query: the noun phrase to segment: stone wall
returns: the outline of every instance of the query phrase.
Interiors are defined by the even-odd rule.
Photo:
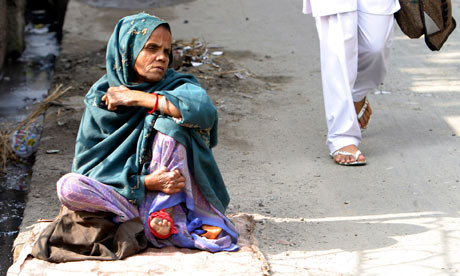
[[[17,57],[21,54],[25,47],[24,36],[25,18],[25,14],[26,0],[7,0],[7,47],[6,54],[10,56]]]
[[[0,71],[5,62],[5,57],[10,55],[15,56],[19,56],[22,52],[24,48],[24,35],[25,19],[24,15],[25,11],[25,4],[26,0],[0,0]]]
[[[6,21],[7,23],[6,16],[6,0],[0,0],[0,73],[3,66],[4,60],[6,53]],[[0,75],[0,80],[1,78],[1,73]]]
[[[0,0],[0,72],[4,65],[6,57],[10,57],[15,58],[20,56],[25,47],[24,34],[26,6],[27,0]],[[52,19],[49,23],[52,23],[52,31],[55,31],[58,39],[60,41],[62,37],[62,28],[64,21],[67,5],[69,0],[29,0],[29,13],[31,9],[43,9],[47,10],[48,14]]]

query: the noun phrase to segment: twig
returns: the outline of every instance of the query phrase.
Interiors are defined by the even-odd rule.
[[[41,114],[45,112],[54,101],[56,101],[70,89],[73,87],[68,87],[64,89],[61,90],[61,89],[63,85],[61,84],[56,87],[52,93],[48,95],[46,99],[39,103],[32,113],[28,115],[28,117],[19,123],[17,126],[13,131],[13,132],[21,129],[26,130],[38,119]]]
[[[59,84],[47,97],[47,98],[37,105],[33,112],[28,115],[27,118],[17,124],[15,128],[10,127],[0,128],[0,170],[5,168],[9,160],[16,161],[20,160],[15,154],[12,147],[11,142],[11,138],[14,132],[16,131],[29,129],[38,118],[42,114],[63,95],[72,87],[68,87],[62,90],[62,84]]]
[[[238,70],[233,70],[221,72],[216,72],[215,74],[220,76],[228,74],[238,73],[242,72],[246,72],[246,70],[242,69]]]

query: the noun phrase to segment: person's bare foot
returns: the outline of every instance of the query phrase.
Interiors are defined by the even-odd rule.
[[[171,225],[169,221],[165,219],[155,218],[153,218],[150,222],[150,227],[157,233],[162,236],[165,236],[169,234],[171,227]]]
[[[366,159],[363,154],[360,154],[356,160],[354,156],[358,150],[358,148],[354,145],[349,145],[344,147],[343,147],[338,150],[333,154],[333,158],[335,162],[345,165],[350,164],[356,161],[360,162],[366,162]],[[339,152],[345,152],[350,153],[350,155],[342,154]]]
[[[151,229],[159,235],[160,236],[154,235],[160,238],[163,237],[169,236],[172,227],[171,222],[166,219],[156,217],[152,219],[151,219],[149,225]],[[172,218],[172,216],[173,208],[167,208],[163,210]]]
[[[365,129],[368,125],[370,118],[372,114],[372,110],[369,103],[368,103],[362,116],[360,117],[362,118],[358,118],[358,122],[361,129]],[[359,115],[360,112],[364,105],[366,101],[366,97],[362,100],[358,102],[354,102],[355,110],[356,110],[356,114]]]

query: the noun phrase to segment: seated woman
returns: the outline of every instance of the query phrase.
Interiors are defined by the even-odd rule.
[[[143,221],[145,237],[156,247],[174,246],[207,250],[212,252],[237,250],[237,233],[234,226],[224,215],[229,199],[225,186],[211,150],[217,144],[217,112],[208,96],[193,76],[176,72],[167,66],[171,61],[171,32],[167,22],[145,13],[125,17],[119,21],[108,43],[106,58],[106,74],[94,84],[85,97],[86,106],[77,137],[72,172],[62,177],[57,184],[58,198],[69,210],[93,212],[109,212],[115,214],[113,221],[120,223],[138,217]]]

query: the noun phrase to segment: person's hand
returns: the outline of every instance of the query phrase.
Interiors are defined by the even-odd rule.
[[[137,91],[130,90],[130,89],[122,85],[118,87],[112,87],[108,88],[106,94],[100,99],[105,102],[106,105],[108,110],[116,110],[118,106],[122,105],[124,106],[128,106],[133,105],[137,92]]]
[[[151,174],[147,175],[145,179],[145,189],[152,191],[160,191],[167,194],[174,194],[180,192],[185,186],[185,177],[180,174],[179,170],[170,171],[165,167],[156,170]]]

